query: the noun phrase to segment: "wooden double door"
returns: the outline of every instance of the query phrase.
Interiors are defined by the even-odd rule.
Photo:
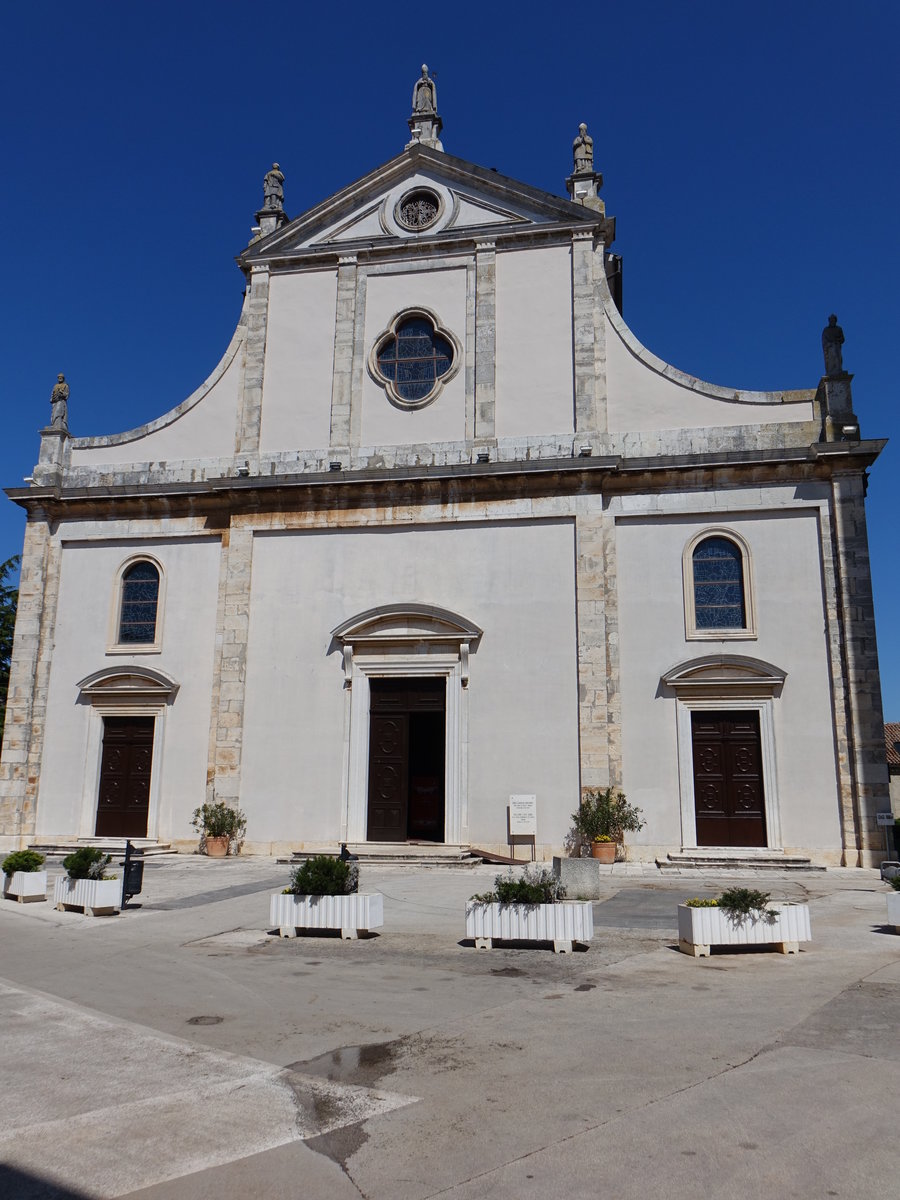
[[[767,841],[759,717],[756,711],[696,711],[691,714],[692,728],[693,770],[697,844],[704,846],[766,847]]]
[[[397,841],[416,840],[440,842],[444,840],[446,709],[446,680],[441,678],[370,679],[370,722],[367,839],[371,841]]]
[[[104,719],[104,729],[95,835],[113,837],[147,837],[148,817],[155,717],[108,716]]]

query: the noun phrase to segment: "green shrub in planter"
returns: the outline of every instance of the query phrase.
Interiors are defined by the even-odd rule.
[[[585,844],[597,841],[614,841],[621,844],[625,832],[639,832],[643,827],[642,810],[636,806],[628,803],[624,794],[609,787],[605,789],[584,789],[580,807],[572,816],[574,827],[580,841]]]
[[[25,850],[15,851],[7,855],[0,866],[3,874],[11,876],[17,872],[30,873],[40,871],[45,861],[44,856],[34,850]]]
[[[114,877],[105,875],[105,869],[111,862],[111,856],[94,847],[82,847],[63,859],[62,864],[66,870],[70,879],[83,879],[100,880]]]
[[[900,891],[900,875],[895,875],[889,882],[890,886],[896,891]]]
[[[734,887],[722,892],[718,899],[718,906],[727,912],[728,916],[735,922],[743,917],[753,916],[758,920],[765,920],[772,925],[779,914],[778,910],[767,908],[770,898],[770,893],[744,887]]]
[[[296,895],[323,895],[332,896],[352,894],[358,891],[358,866],[327,855],[318,855],[306,860],[291,875],[290,885],[285,892]]]
[[[545,869],[531,872],[527,867],[519,878],[513,877],[511,869],[507,875],[499,875],[495,877],[495,891],[474,895],[471,900],[483,903],[492,903],[533,905],[554,903],[565,897],[565,887],[560,880]]]
[[[246,817],[239,808],[233,808],[221,801],[213,803],[206,803],[195,809],[191,823],[204,837],[227,837],[238,844],[242,842],[247,824]]]

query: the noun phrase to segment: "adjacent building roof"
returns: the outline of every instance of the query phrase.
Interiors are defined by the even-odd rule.
[[[887,764],[892,774],[900,772],[900,723],[884,723]]]

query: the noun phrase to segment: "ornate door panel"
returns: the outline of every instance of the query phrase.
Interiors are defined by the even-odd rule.
[[[155,717],[105,717],[99,792],[95,835],[114,837],[147,837],[147,826]]]
[[[444,763],[446,684],[444,678],[371,679],[368,818],[367,837],[369,841],[443,840],[445,799],[444,791],[445,767]]]
[[[693,768],[697,842],[699,846],[763,847],[767,845],[760,737],[758,712],[693,712],[692,717]]]

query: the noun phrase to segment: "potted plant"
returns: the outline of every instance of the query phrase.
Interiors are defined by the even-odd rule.
[[[770,893],[744,887],[735,887],[722,892],[717,899],[691,899],[678,906],[679,949],[693,957],[709,956],[711,945],[749,945],[772,944],[784,954],[799,952],[799,942],[811,940],[809,905],[800,903],[779,902],[779,909],[770,908]]]
[[[604,789],[583,789],[580,808],[571,816],[578,840],[582,846],[589,845],[591,849],[591,856],[609,864],[615,861],[617,846],[623,842],[625,832],[638,832],[646,823],[641,820],[642,810],[636,806],[629,804],[621,791],[616,792],[611,786]]]
[[[63,859],[62,864],[68,874],[56,879],[54,885],[54,904],[60,912],[72,907],[81,907],[87,916],[115,912],[120,906],[120,879],[105,872],[112,858],[96,847],[84,846]]]
[[[887,924],[893,926],[896,933],[900,933],[900,875],[896,875],[888,881],[892,890],[888,895],[887,900]]]
[[[233,844],[235,854],[239,854],[246,828],[246,818],[240,809],[231,807],[222,801],[211,803],[205,803],[194,811],[191,823],[201,835],[200,850],[210,857],[226,857]]]
[[[20,904],[33,900],[46,900],[47,882],[47,871],[41,869],[45,861],[44,856],[35,851],[26,849],[10,853],[2,862],[2,870],[5,878],[3,894],[5,898],[16,898]]]
[[[527,867],[518,879],[511,874],[495,876],[495,890],[475,895],[466,903],[466,936],[474,939],[476,949],[492,949],[493,939],[518,940],[538,942],[551,941],[557,953],[572,951],[576,942],[588,942],[593,936],[592,904],[588,901],[570,901],[565,899],[565,886],[546,869],[530,871]]]
[[[358,868],[356,864],[326,855],[317,855],[306,860],[292,872],[289,886],[283,892],[270,896],[270,925],[278,927],[281,937],[295,937],[298,929],[340,930],[343,939],[356,939],[360,931],[367,932],[383,924],[383,896],[379,893],[358,893]]]

